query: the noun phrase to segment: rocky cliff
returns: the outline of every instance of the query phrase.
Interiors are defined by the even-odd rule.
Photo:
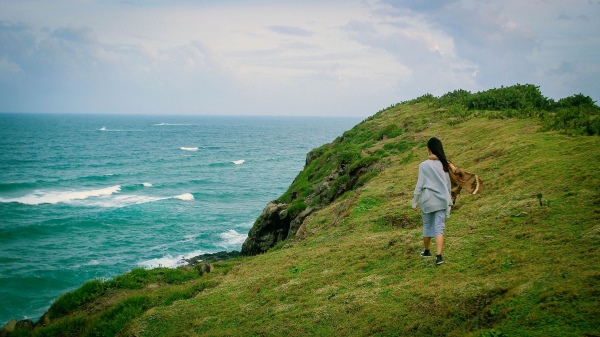
[[[255,222],[243,244],[241,254],[246,256],[260,254],[265,252],[280,242],[294,237],[306,217],[312,213],[328,205],[346,192],[361,186],[383,169],[385,161],[379,156],[357,150],[354,144],[348,144],[348,135],[368,131],[361,128],[362,123],[334,141],[311,151],[307,155],[304,169],[296,178],[286,193],[280,199],[269,202]],[[385,132],[376,135],[379,140],[401,134],[396,127]],[[347,151],[339,151],[340,147]]]

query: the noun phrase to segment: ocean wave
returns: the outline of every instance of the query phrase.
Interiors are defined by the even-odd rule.
[[[190,193],[183,193],[185,194],[178,195],[173,198],[181,200],[185,201],[189,201],[194,200],[194,196]]]
[[[181,243],[192,242],[196,240],[196,238],[201,234],[188,234],[190,235],[185,235],[183,240],[180,241]]]
[[[197,147],[180,147],[181,150],[188,151],[198,151],[199,148]]]
[[[28,205],[55,204],[62,203],[77,206],[91,207],[118,208],[164,200],[175,199],[186,201],[191,201],[195,200],[193,193],[186,193],[168,196],[162,195],[147,195],[145,191],[153,191],[148,187],[153,187],[152,183],[146,182],[130,185],[116,185],[102,188],[92,189],[68,190],[50,190],[36,189],[23,196],[7,197],[0,197],[0,203],[18,203]],[[0,184],[0,192],[12,192],[17,191],[26,187],[31,191],[34,187],[40,186],[32,183],[19,183],[17,184]]]
[[[175,256],[168,254],[160,258],[156,258],[144,261],[138,262],[137,265],[147,269],[151,269],[160,267],[171,268],[176,268],[182,266],[188,265],[187,259],[190,259],[199,255],[206,254],[207,252],[200,250],[189,253]]]
[[[0,192],[17,192],[22,191],[22,192],[48,189],[64,183],[69,183],[74,181],[83,182],[102,182],[114,179],[120,175],[118,174],[106,174],[102,175],[93,175],[81,176],[67,179],[63,178],[55,179],[39,179],[35,181],[26,181],[6,182],[0,183]]]
[[[80,181],[89,181],[94,182],[105,181],[116,178],[120,174],[105,174],[103,175],[97,175],[81,176],[76,178],[75,180]],[[58,181],[69,181],[69,179],[61,179]]]
[[[143,189],[144,188],[142,184],[132,184],[134,185],[129,185],[121,186],[121,192],[131,192]]]
[[[121,185],[121,192],[132,192],[141,190],[146,189],[150,187],[153,187],[153,184],[148,182],[144,182],[140,183],[136,183],[131,185]]]
[[[112,198],[102,198],[94,200],[86,200],[86,202],[80,204],[83,206],[91,206],[107,208],[120,208],[135,205],[158,201],[167,199],[169,198],[151,196],[139,195],[117,195]],[[77,204],[77,202],[74,203]]]
[[[26,189],[32,189],[38,187],[39,181],[37,182],[24,182],[4,183],[0,183],[0,192],[12,192],[21,190]]]
[[[210,167],[223,167],[230,166],[231,164],[231,162],[214,162],[207,165]]]
[[[214,162],[207,165],[210,167],[227,167],[232,165],[230,164],[239,165],[246,163],[244,162],[246,161],[242,159],[240,160],[234,160],[226,162]]]
[[[120,191],[122,186],[116,185],[99,189],[79,191],[35,191],[35,192],[22,197],[8,199],[0,198],[0,202],[7,203],[15,202],[30,205],[49,204],[66,203],[96,197],[109,196]]]
[[[108,129],[104,126],[99,129],[96,131],[111,132],[141,132],[145,130],[137,129]]]
[[[186,186],[190,184],[206,185],[207,184],[213,183],[213,181],[206,179],[194,179],[187,181],[178,183],[179,186],[179,184],[185,186]]]
[[[225,246],[239,246],[243,244],[246,239],[248,235],[246,234],[239,233],[233,229],[226,232],[219,234],[219,237],[224,240],[220,243],[220,245]]]
[[[83,206],[92,206],[108,208],[119,208],[147,203],[167,200],[172,199],[178,199],[184,201],[192,201],[196,198],[190,193],[185,193],[180,195],[169,197],[154,196],[134,194],[125,194],[115,195],[110,198],[102,198],[91,200],[86,200]]]
[[[173,123],[158,123],[156,124],[152,124],[155,126],[192,126],[195,124],[191,124]]]

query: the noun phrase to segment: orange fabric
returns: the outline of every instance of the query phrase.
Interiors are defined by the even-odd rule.
[[[483,183],[481,179],[476,175],[472,173],[465,171],[461,169],[451,162],[448,162],[450,170],[449,171],[452,187],[452,200],[454,205],[456,200],[456,199],[462,189],[464,189],[471,194],[478,194],[482,192],[483,188]]]

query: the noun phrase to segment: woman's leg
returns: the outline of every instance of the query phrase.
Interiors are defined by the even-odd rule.
[[[430,250],[431,240],[432,237],[435,237],[435,226],[434,219],[435,221],[434,213],[426,213],[422,212],[423,226],[423,242],[425,251],[429,251]],[[429,256],[431,255],[427,255],[425,256]]]
[[[444,236],[443,234],[439,234],[435,236],[436,244],[436,255],[442,255],[442,251],[444,242]],[[428,249],[427,247],[426,249]]]
[[[423,238],[424,244],[424,249],[426,250],[430,250],[431,241],[431,237],[425,237]],[[437,241],[436,242],[437,244]]]
[[[442,252],[444,243],[444,233],[445,227],[446,211],[442,210],[436,212],[435,220],[435,224],[436,256],[436,264],[439,265],[444,263],[442,256]]]

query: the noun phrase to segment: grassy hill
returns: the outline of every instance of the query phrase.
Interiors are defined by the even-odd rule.
[[[473,94],[459,90],[438,98],[428,95],[392,106],[373,115],[333,142],[313,151],[314,158],[281,198],[300,210],[319,204],[319,209],[306,217],[294,237],[276,244],[267,253],[213,263],[213,271],[200,276],[197,268],[136,270],[109,281],[94,280],[57,300],[42,321],[47,324],[32,331],[16,330],[10,336],[113,336],[561,336],[600,336],[600,146],[598,108],[588,97],[577,95],[556,102],[543,98],[534,86],[517,86]],[[445,264],[439,266],[419,256],[422,245],[420,215],[410,208],[419,162],[427,158],[426,142],[432,135],[442,139],[448,158],[463,169],[478,174],[486,186],[482,195],[460,195],[446,226]],[[334,179],[327,175],[345,165],[347,171],[360,166],[363,172],[355,180],[341,172]],[[324,194],[315,194],[313,188],[328,179],[333,179]]]

